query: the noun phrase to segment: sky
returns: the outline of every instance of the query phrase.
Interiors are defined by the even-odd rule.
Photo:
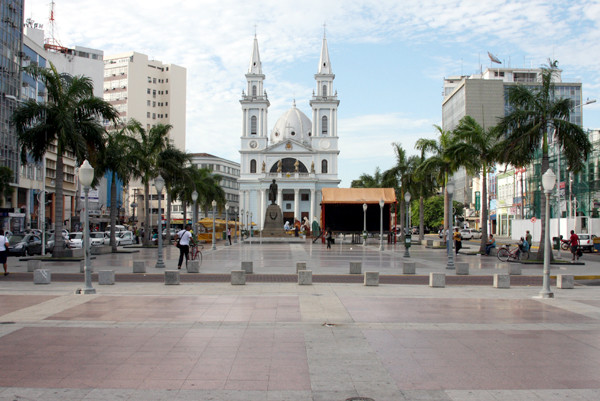
[[[242,121],[240,100],[252,52],[254,34],[258,39],[266,90],[271,103],[268,116],[269,133],[278,119],[294,102],[310,119],[311,113],[309,101],[316,86],[314,75],[317,71],[323,35],[325,30],[339,100],[338,119],[340,187],[347,187],[363,173],[373,174],[378,166],[383,171],[396,164],[392,143],[398,143],[410,154],[418,154],[413,145],[420,138],[438,138],[433,124],[441,125],[442,90],[444,77],[475,74],[491,65],[487,52],[492,53],[508,67],[540,67],[550,58],[558,60],[564,82],[582,82],[583,99],[598,99],[597,103],[586,105],[583,110],[584,129],[600,129],[600,0],[499,0],[493,1],[467,0],[280,0],[262,1],[218,0],[169,0],[55,0],[55,36],[67,47],[82,46],[103,50],[105,56],[134,50],[155,59],[187,68],[187,106],[186,151],[196,153],[205,152],[238,162]],[[50,0],[25,0],[25,17],[42,24],[49,33]]]

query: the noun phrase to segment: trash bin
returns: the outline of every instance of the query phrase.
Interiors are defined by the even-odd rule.
[[[559,237],[553,237],[552,239],[553,245],[553,249],[555,250],[559,250],[560,248],[560,241]]]

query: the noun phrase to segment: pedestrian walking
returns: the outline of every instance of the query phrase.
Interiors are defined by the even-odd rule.
[[[229,245],[232,245],[231,236],[231,232],[230,227],[227,227],[227,236],[229,243]]]
[[[9,273],[7,269],[7,263],[8,251],[9,243],[7,238],[6,238],[4,234],[4,230],[0,229],[0,263],[3,264],[4,272],[4,276],[7,276]]]
[[[579,239],[578,235],[573,231],[575,230],[571,230],[570,243],[570,247],[572,255],[572,263],[579,259],[578,249],[579,247]]]
[[[189,224],[185,226],[185,228],[177,233],[177,242],[180,253],[178,264],[178,269],[182,269],[181,268],[183,262],[183,258],[185,257],[186,263],[186,267],[189,257],[189,249],[190,241],[192,238],[190,231],[191,228]]]
[[[531,248],[532,244],[532,236],[529,230],[527,230],[526,233],[525,239]]]
[[[326,238],[327,248],[325,249],[331,249],[331,244],[333,240],[332,233],[328,226],[326,229]]]
[[[455,248],[455,252],[457,255],[459,251],[462,247],[462,237],[460,233],[459,228],[457,227],[454,232],[453,237]]]

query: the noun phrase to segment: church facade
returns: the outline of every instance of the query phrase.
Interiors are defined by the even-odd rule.
[[[290,109],[279,118],[269,134],[267,120],[270,103],[263,86],[265,78],[262,70],[257,40],[255,36],[250,66],[246,75],[247,85],[240,101],[242,109],[241,161],[239,182],[240,222],[247,224],[251,216],[256,228],[262,229],[269,200],[269,188],[274,179],[277,185],[277,203],[281,208],[285,222],[320,220],[320,206],[323,188],[337,187],[340,182],[338,178],[338,157],[337,112],[339,101],[333,86],[334,75],[331,68],[326,38],[324,36],[317,72],[314,76],[316,85],[310,104],[312,111],[312,120],[296,107],[295,101]]]

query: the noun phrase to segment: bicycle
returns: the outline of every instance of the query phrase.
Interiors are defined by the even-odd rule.
[[[530,255],[529,251],[524,251],[519,249],[518,244],[516,248],[510,248],[510,245],[506,246],[502,246],[498,251],[497,255],[498,259],[504,262],[511,261],[524,260],[528,260]]]
[[[191,245],[190,246],[190,260],[199,260],[201,266],[202,260],[202,254],[201,250],[203,249],[203,245],[195,244]]]

